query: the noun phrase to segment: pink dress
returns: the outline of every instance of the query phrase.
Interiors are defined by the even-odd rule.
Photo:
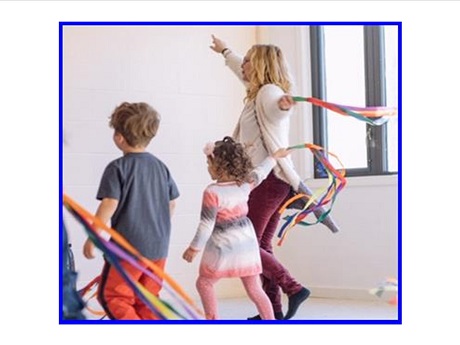
[[[276,163],[275,159],[268,157],[262,164],[251,173],[253,183],[245,183],[238,186],[236,182],[215,183],[208,185],[203,194],[200,222],[195,236],[190,246],[198,251],[204,248],[200,265],[200,276],[209,278],[242,277],[260,274],[262,270],[259,247],[255,232],[252,223],[247,216],[248,210],[247,204],[250,191],[264,180]]]

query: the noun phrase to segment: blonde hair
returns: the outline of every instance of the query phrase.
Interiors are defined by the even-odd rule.
[[[280,48],[273,45],[265,45],[259,44],[254,46],[248,51],[247,56],[252,67],[251,71],[247,77],[248,81],[247,94],[245,100],[254,100],[261,87],[267,84],[274,84],[281,88],[285,93],[289,93],[291,90],[292,84],[286,61]]]
[[[159,127],[160,120],[160,116],[156,110],[146,103],[131,103],[125,102],[115,108],[115,109],[111,116],[109,125],[117,132],[120,133],[131,147],[136,147],[140,146],[145,147],[149,144],[151,140],[156,134]]]

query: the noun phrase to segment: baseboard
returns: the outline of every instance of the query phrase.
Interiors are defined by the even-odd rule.
[[[341,288],[319,287],[309,287],[311,293],[311,297],[318,298],[339,299],[362,300],[375,300],[376,296],[372,295],[368,289],[354,288]]]
[[[320,287],[314,287],[308,286],[311,292],[310,297],[315,298],[337,299],[358,300],[376,300],[376,296],[371,294],[368,289],[352,288],[342,288]],[[247,297],[245,292],[239,280],[234,280],[233,285],[230,280],[225,286],[220,285],[216,291],[218,298],[242,298]],[[287,298],[284,294],[282,298]]]
[[[315,298],[339,299],[362,300],[376,300],[376,296],[371,294],[369,289],[355,288],[346,288],[307,286],[311,293],[310,297]],[[240,279],[221,279],[216,285],[216,296],[223,299],[240,298],[245,298],[247,296]],[[189,296],[194,299],[199,300],[199,297],[195,289],[188,292]],[[286,297],[283,293],[283,298],[287,298]],[[81,288],[86,285],[78,287]]]

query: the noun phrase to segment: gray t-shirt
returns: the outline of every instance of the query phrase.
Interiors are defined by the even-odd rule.
[[[97,194],[97,199],[112,198],[119,201],[117,209],[111,219],[111,227],[119,233],[145,257],[151,259],[166,258],[168,253],[171,228],[169,202],[179,197],[179,191],[166,165],[155,156],[147,152],[140,153],[129,153],[111,162],[106,168],[103,174]]]

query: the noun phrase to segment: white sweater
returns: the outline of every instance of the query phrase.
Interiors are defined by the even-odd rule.
[[[280,148],[289,146],[289,120],[292,110],[286,111],[280,110],[278,106],[278,100],[284,93],[282,89],[275,85],[271,84],[267,84],[260,89],[254,101],[247,102],[236,127],[233,135],[234,139],[243,143],[249,146],[249,153],[253,160],[253,164],[257,165],[266,157]],[[278,159],[274,171],[276,176],[289,184],[298,192],[309,195],[313,194],[306,184],[301,180],[295,169],[290,156],[282,159]],[[237,76],[244,84],[241,66],[243,59],[231,51],[225,58],[226,64]],[[322,222],[334,233],[340,230],[329,214]],[[326,210],[322,207],[315,209],[314,213],[317,218],[321,216]]]
[[[279,99],[286,93],[281,88],[273,84],[267,84],[260,89],[255,99],[246,103],[233,134],[234,139],[246,145],[248,152],[252,159],[253,164],[256,166],[266,158],[280,148],[284,148],[289,146],[289,137],[290,117],[292,113],[292,109],[287,111],[280,110],[278,104]],[[282,159],[278,159],[278,164],[274,167],[274,172],[277,177],[289,184],[297,191],[301,180],[295,169],[294,164],[289,156]],[[226,55],[226,64],[237,76],[244,84],[241,67],[243,59],[239,56],[232,52]]]

